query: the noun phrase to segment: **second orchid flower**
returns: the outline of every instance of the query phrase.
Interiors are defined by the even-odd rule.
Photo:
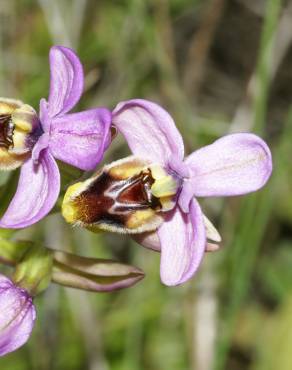
[[[50,52],[50,64],[51,76],[50,89],[48,101],[41,99],[39,117],[30,106],[24,104],[20,101],[9,99],[0,99],[0,169],[9,170],[21,166],[20,176],[17,191],[8,208],[0,221],[0,228],[22,228],[34,224],[49,213],[58,198],[60,187],[60,174],[55,158],[84,170],[92,170],[101,161],[103,154],[110,142],[109,130],[111,122],[111,112],[105,108],[92,109],[77,113],[68,113],[78,102],[83,91],[84,79],[82,66],[76,54],[69,48],[58,46],[53,46]]]

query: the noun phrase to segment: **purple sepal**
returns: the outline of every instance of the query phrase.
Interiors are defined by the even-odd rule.
[[[49,147],[54,157],[62,161],[70,164],[83,170],[91,170],[95,168],[98,163],[102,160],[104,153],[110,142],[110,138],[111,112],[105,108],[99,108],[77,113],[68,114],[56,118],[52,121]]]
[[[48,101],[48,112],[50,117],[60,116],[70,111],[78,102],[83,91],[84,83],[84,77],[82,65],[78,57],[74,51],[69,48],[61,46],[53,46],[50,51],[50,68],[51,72],[50,91]]]

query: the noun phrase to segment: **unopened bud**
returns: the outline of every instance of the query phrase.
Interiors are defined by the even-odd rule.
[[[94,292],[103,292],[112,291],[132,286],[144,277],[144,272],[135,267],[110,260],[83,257],[59,251],[54,251],[54,260],[52,278],[53,282],[66,286]]]
[[[14,277],[14,282],[19,286],[25,289],[33,296],[37,295],[43,291],[47,288],[51,281],[52,269],[53,262],[52,251],[46,248],[38,246],[33,244],[27,251],[24,255],[21,260],[16,266]]]

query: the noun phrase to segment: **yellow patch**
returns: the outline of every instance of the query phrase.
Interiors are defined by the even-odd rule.
[[[177,183],[172,176],[169,175],[157,180],[156,179],[153,185],[151,187],[151,191],[154,196],[158,198],[167,197],[175,195],[177,191],[178,187]]]
[[[64,197],[62,205],[62,214],[65,219],[68,223],[75,223],[78,219],[78,208],[74,204],[73,200],[76,195],[84,188],[84,183],[80,182],[77,183],[72,185],[67,189],[67,190]]]
[[[127,219],[126,227],[130,229],[136,229],[146,225],[147,224],[152,223],[153,219],[156,215],[155,211],[149,208],[150,209],[136,211],[132,213],[128,220]]]
[[[17,100],[4,98],[0,98],[0,115],[11,114],[12,114],[14,110],[18,108],[23,104],[21,101]]]
[[[151,191],[154,196],[158,198],[169,197],[175,195],[177,191],[178,187],[177,181],[171,176],[160,166],[155,164],[150,166],[151,173],[154,180],[155,180],[153,185],[151,187]]]
[[[163,197],[159,199],[162,206],[162,210],[165,212],[169,211],[173,209],[176,203],[175,202],[175,197],[173,196],[169,196],[167,197]]]
[[[149,168],[150,168],[152,175],[155,180],[158,180],[168,175],[167,174],[167,173],[160,165],[156,164],[152,164]]]
[[[105,167],[106,170],[108,170],[109,174],[113,177],[120,179],[126,179],[136,175],[140,173],[145,167],[147,163],[147,162],[141,160],[134,157],[127,157],[127,158],[117,161],[114,162],[110,165]]]
[[[17,168],[22,165],[25,160],[29,158],[30,154],[30,153],[17,154],[11,153],[8,152],[7,149],[0,148],[0,170],[13,170]]]
[[[30,149],[25,146],[27,135],[25,132],[21,131],[16,128],[14,131],[13,136],[13,143],[14,145],[12,149],[8,149],[8,153],[12,154],[14,153],[16,154],[17,152],[22,153],[30,151]]]
[[[33,123],[37,118],[36,112],[35,112],[33,108],[26,104],[16,109],[12,112],[11,116],[13,123],[15,126],[17,130],[21,130],[25,133],[30,133],[33,129]]]

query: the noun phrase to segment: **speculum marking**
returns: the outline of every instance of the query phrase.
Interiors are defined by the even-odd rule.
[[[118,227],[127,227],[127,223],[132,214],[137,211],[149,209],[158,210],[162,208],[158,198],[154,197],[151,193],[150,189],[154,181],[150,171],[142,171],[138,174],[126,179],[117,178],[106,171],[103,171],[86,190],[76,197],[74,201],[80,210],[80,215],[81,221],[87,224],[94,224],[105,223],[111,225],[115,225]]]
[[[0,114],[0,147],[7,149],[13,148],[14,143],[13,142],[13,137],[14,125],[11,118],[11,115],[2,114],[1,116]]]

